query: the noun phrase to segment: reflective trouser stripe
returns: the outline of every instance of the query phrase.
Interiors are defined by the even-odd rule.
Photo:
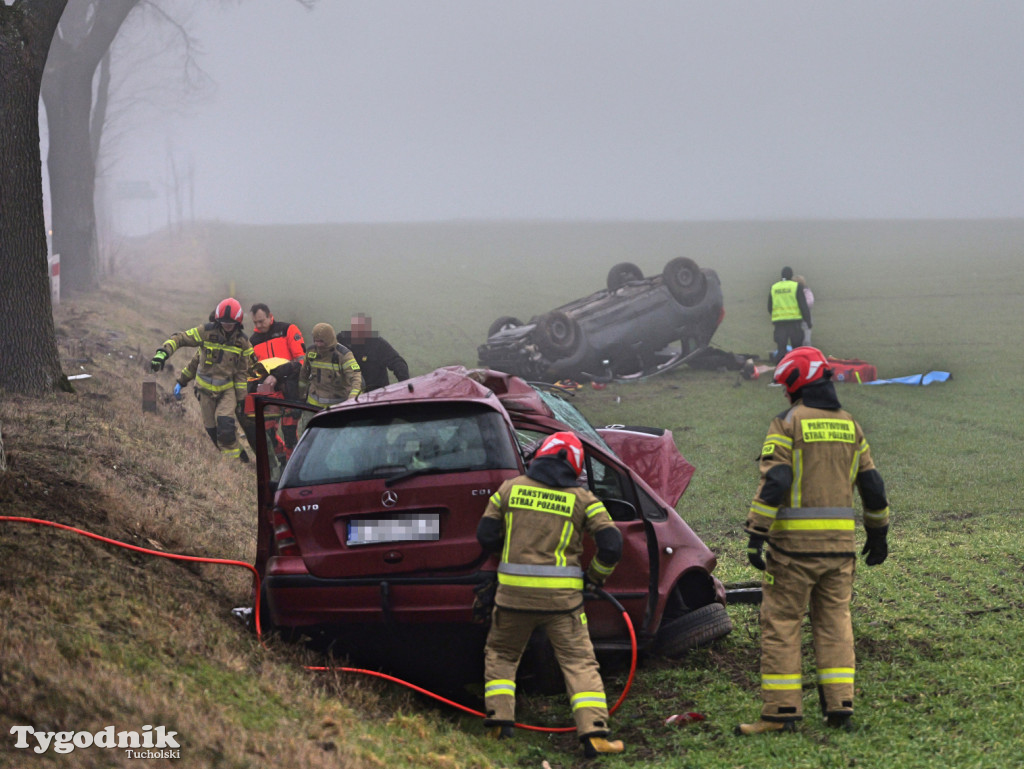
[[[571,697],[571,706],[573,711],[577,710],[581,708],[592,707],[607,708],[606,695],[602,692],[579,692]]]
[[[799,690],[802,686],[802,674],[778,675],[773,675],[763,674],[761,678],[762,679],[761,688],[765,690]]]
[[[853,531],[855,527],[854,512],[853,508],[837,507],[782,507],[771,527],[772,532],[783,531]]]
[[[817,674],[817,682],[822,685],[831,684],[854,684],[855,672],[854,668],[839,667],[841,668],[836,668],[818,669]]]
[[[583,590],[583,577],[574,578],[564,577],[533,577],[504,574],[499,572],[498,577],[499,584],[514,587],[523,587],[549,589],[570,589]]]
[[[516,691],[516,685],[513,680],[503,679],[497,679],[489,681],[485,684],[485,697],[496,696],[508,696],[515,697]]]

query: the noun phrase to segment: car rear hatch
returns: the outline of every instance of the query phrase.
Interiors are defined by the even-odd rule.
[[[390,404],[322,416],[313,422],[300,443],[279,484],[276,503],[287,515],[306,569],[312,576],[325,579],[430,578],[472,572],[486,560],[474,533],[488,499],[504,479],[519,472],[519,460],[506,422],[499,412],[482,404],[452,401]]]

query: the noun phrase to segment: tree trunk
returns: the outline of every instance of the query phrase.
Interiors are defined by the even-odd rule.
[[[68,384],[61,371],[55,339],[47,263],[47,249],[43,203],[38,104],[43,70],[52,37],[67,0],[22,0],[12,5],[0,4],[0,316],[3,320],[3,331],[0,335],[0,389],[38,396]]]
[[[95,162],[100,141],[99,134],[91,135],[91,130],[103,127],[92,125],[93,76],[127,15],[141,0],[69,0],[67,12],[59,25],[61,33],[53,42],[42,85],[42,93],[49,133],[48,169],[50,182],[52,241],[53,252],[61,254],[61,289],[70,293],[93,290],[98,284],[98,245],[95,200],[96,172]]]
[[[46,111],[49,140],[48,165],[50,184],[52,251],[61,255],[61,292],[69,294],[94,290],[97,286],[98,247],[94,196],[95,190],[95,166],[90,131],[93,69],[77,55],[63,57],[63,66],[49,70],[42,86],[42,96]]]

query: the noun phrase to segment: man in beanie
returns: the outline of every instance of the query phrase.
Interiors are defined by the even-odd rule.
[[[314,326],[312,335],[313,347],[307,351],[299,373],[299,391],[308,404],[324,409],[357,396],[362,390],[362,378],[359,366],[350,350],[337,342],[334,329],[329,323],[319,323]],[[312,413],[303,411],[303,417],[300,421],[300,432],[304,427]],[[296,366],[300,362],[292,361],[288,366]],[[276,368],[273,373],[276,377],[280,372]]]

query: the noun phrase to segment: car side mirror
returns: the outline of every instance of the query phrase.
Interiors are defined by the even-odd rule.
[[[613,521],[625,521],[636,520],[638,517],[636,507],[631,503],[620,499],[602,500],[602,501]]]

